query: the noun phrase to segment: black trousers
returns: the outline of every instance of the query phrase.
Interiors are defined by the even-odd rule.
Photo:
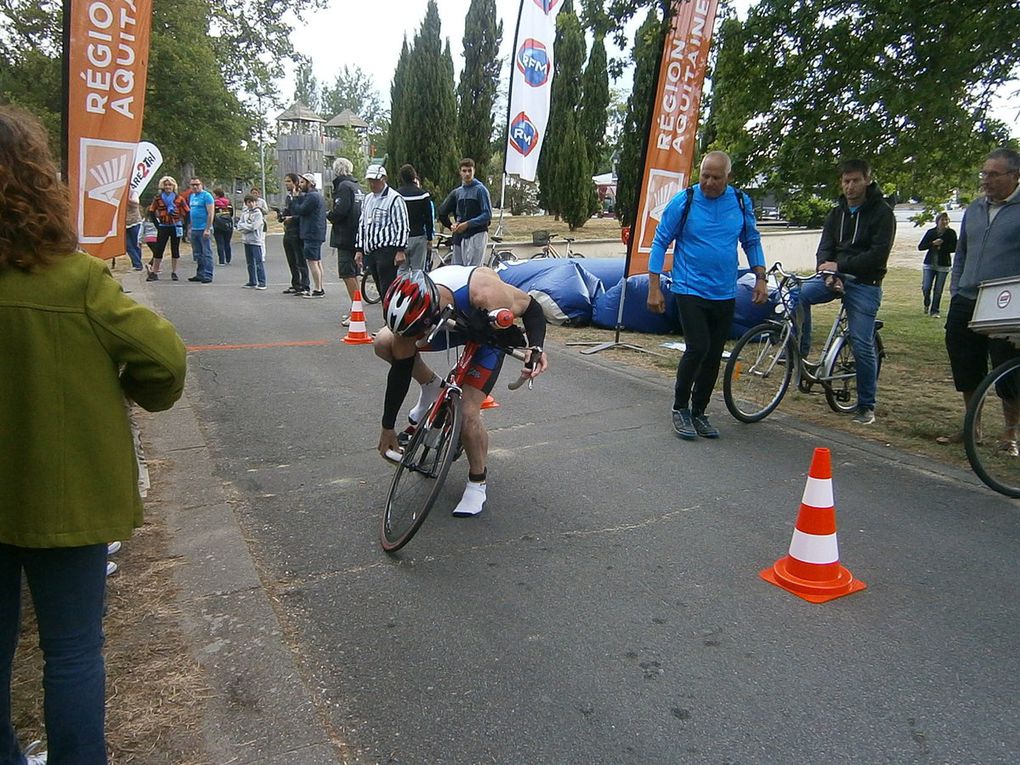
[[[711,300],[692,295],[677,295],[675,300],[682,325],[686,349],[678,364],[675,387],[674,409],[691,409],[694,414],[702,414],[708,405],[717,379],[724,345],[729,333],[735,309],[735,299]]]
[[[365,255],[365,263],[377,284],[380,295],[384,297],[397,275],[397,267],[393,261],[398,247],[383,247]]]
[[[945,327],[945,342],[954,380],[956,391],[968,393],[973,392],[992,369],[1020,354],[1018,350],[1006,339],[994,338],[973,331],[969,327],[977,301],[957,295],[952,297]],[[1002,381],[997,388],[999,396],[1014,400],[1018,397],[1017,380],[1012,376]]]
[[[287,263],[291,273],[291,288],[308,291],[310,285],[308,265],[303,253],[301,240],[297,237],[289,237],[285,235],[283,239],[283,244]]]

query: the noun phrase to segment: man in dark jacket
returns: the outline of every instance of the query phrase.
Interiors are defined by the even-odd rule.
[[[326,238],[326,207],[322,196],[316,188],[317,183],[314,174],[306,173],[300,177],[300,195],[292,200],[290,205],[291,213],[299,219],[299,232],[303,245],[303,253],[313,281],[313,291],[303,297],[320,298],[325,296],[321,258],[321,247]]]
[[[475,178],[475,164],[473,159],[463,158],[459,164],[462,184],[451,192],[443,202],[437,212],[437,219],[452,232],[452,264],[457,265],[482,265],[487,241],[487,233],[492,215],[490,196],[486,187]],[[450,215],[455,215],[455,221],[451,221]]]
[[[407,210],[409,228],[406,258],[401,270],[427,270],[426,261],[429,256],[434,236],[434,209],[430,193],[421,188],[415,168],[409,164],[404,164],[399,171],[400,185],[397,191],[404,199]]]
[[[354,258],[354,253],[357,231],[364,194],[353,174],[353,163],[345,157],[338,157],[333,164],[333,170],[336,175],[333,181],[333,205],[326,217],[332,224],[330,238],[330,246],[337,249],[339,277],[344,283],[352,303],[358,290],[357,269]],[[349,313],[341,319],[342,326],[349,326]]]
[[[299,232],[299,221],[291,209],[291,201],[298,195],[300,178],[296,173],[288,173],[284,179],[287,196],[285,205],[282,210],[277,209],[277,215],[278,221],[284,224],[283,246],[287,262],[291,275],[291,286],[284,290],[284,294],[291,294],[302,296],[310,294],[308,265],[304,257],[302,244]]]
[[[837,205],[827,214],[816,256],[818,271],[840,271],[856,278],[844,281],[832,276],[804,283],[800,297],[803,314],[801,350],[805,356],[810,351],[811,333],[810,305],[828,302],[842,295],[847,314],[851,344],[855,356],[858,410],[852,422],[864,425],[874,423],[877,392],[878,361],[874,342],[875,322],[882,296],[881,284],[895,235],[895,217],[876,182],[872,181],[871,166],[864,160],[855,159],[843,163],[839,168],[842,194]]]

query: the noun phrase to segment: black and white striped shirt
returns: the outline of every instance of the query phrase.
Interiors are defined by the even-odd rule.
[[[367,195],[363,201],[356,242],[356,250],[366,253],[370,253],[385,247],[406,248],[409,230],[408,214],[403,198],[387,185],[381,192]]]

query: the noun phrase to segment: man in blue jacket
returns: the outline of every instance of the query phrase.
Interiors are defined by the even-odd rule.
[[[452,232],[452,264],[457,265],[477,266],[482,264],[487,242],[487,232],[492,216],[492,210],[489,192],[485,186],[475,178],[475,164],[473,159],[465,158],[460,161],[459,166],[462,184],[451,192],[443,202],[437,212],[437,219]],[[455,215],[455,221],[451,222],[450,215]]]
[[[313,283],[313,292],[302,296],[309,298],[321,298],[325,296],[323,285],[323,273],[321,261],[321,247],[326,238],[326,208],[323,197],[316,188],[316,178],[312,173],[305,173],[299,180],[300,195],[290,201],[290,210],[299,219],[299,231],[305,258],[308,264]]]
[[[671,291],[683,326],[686,349],[678,364],[672,419],[674,430],[682,439],[718,438],[719,432],[709,421],[705,413],[718,375],[722,352],[734,314],[738,267],[737,242],[741,244],[756,278],[752,300],[758,304],[768,300],[764,258],[750,198],[728,184],[732,168],[729,155],[715,150],[703,158],[697,187],[679,193],[667,205],[657,226],[649,260],[648,309],[656,314],[665,312],[665,302],[660,286],[666,250],[674,244]]]

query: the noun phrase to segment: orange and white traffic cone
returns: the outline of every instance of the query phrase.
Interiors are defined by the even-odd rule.
[[[356,290],[352,303],[352,307],[350,315],[350,322],[347,335],[343,339],[344,343],[353,345],[362,344],[368,344],[372,343],[372,338],[368,335],[360,290]]]
[[[821,603],[865,589],[867,584],[854,578],[851,572],[840,564],[837,537],[831,475],[831,458],[829,449],[816,447],[813,457],[788,555],[760,573],[761,578],[812,603]]]
[[[483,401],[480,407],[481,410],[492,409],[501,407],[500,405],[491,395],[487,395]]]

